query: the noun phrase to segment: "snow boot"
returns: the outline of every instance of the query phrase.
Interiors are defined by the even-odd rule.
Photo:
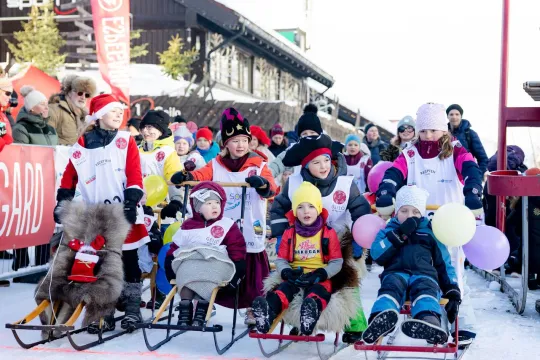
[[[460,330],[459,332],[458,347],[459,349],[463,349],[469,347],[467,346],[471,345],[474,340],[476,336],[476,333],[466,330]],[[455,333],[456,332],[452,333],[452,337],[455,342]]]
[[[121,322],[121,328],[130,332],[135,331],[135,324],[142,323],[142,316],[140,311],[141,293],[141,283],[138,282],[134,283],[125,283],[123,291],[126,298],[125,312],[125,316]]]
[[[300,317],[301,333],[305,335],[311,335],[316,325],[322,311],[322,304],[320,300],[316,298],[310,297],[306,297],[302,303],[300,311]]]
[[[254,313],[253,312],[252,308],[247,308],[246,311],[244,322],[245,325],[251,326],[255,325],[256,322]]]
[[[178,319],[177,325],[182,326],[190,326],[192,325],[193,317],[193,304],[191,300],[181,300],[177,310],[179,310]]]
[[[431,344],[445,344],[448,339],[448,333],[441,327],[441,323],[439,315],[430,311],[422,311],[413,319],[407,320],[402,323],[402,332],[408,337],[416,339],[422,339],[427,341]]]
[[[192,326],[196,326],[200,327],[205,326],[206,318],[209,306],[209,302],[205,300],[199,300],[196,308],[192,324]]]
[[[115,321],[114,314],[112,314],[104,317],[103,316],[102,331],[103,333],[115,330]],[[88,334],[98,334],[100,329],[99,330],[100,321],[95,321],[88,325],[87,330]]]
[[[399,314],[397,310],[389,309],[376,313],[370,314],[369,324],[365,331],[363,332],[362,339],[366,344],[372,344],[376,342],[379,338],[383,337],[393,331],[398,321]]]
[[[146,303],[146,309],[156,309],[156,310],[160,308],[162,304],[166,297],[166,295],[156,289],[156,292],[155,299],[149,299],[151,300]]]
[[[256,321],[255,324],[256,328],[259,333],[268,333],[274,321],[280,312],[282,307],[281,302],[278,296],[275,293],[271,292],[266,297],[262,296],[257,297],[253,302],[252,306],[252,310]]]

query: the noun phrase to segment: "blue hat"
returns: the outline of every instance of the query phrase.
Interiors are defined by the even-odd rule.
[[[362,142],[360,138],[357,134],[348,134],[345,140],[345,147],[351,141],[356,141],[359,145]]]

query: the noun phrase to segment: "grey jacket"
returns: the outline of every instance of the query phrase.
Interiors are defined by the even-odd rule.
[[[58,145],[58,137],[54,128],[46,123],[46,119],[38,115],[28,113],[24,107],[22,107],[17,117],[17,121],[12,131],[13,133],[13,138],[15,143],[50,146],[54,146]]]

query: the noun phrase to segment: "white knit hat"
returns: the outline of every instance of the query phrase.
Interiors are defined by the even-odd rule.
[[[423,216],[426,211],[427,200],[430,194],[424,189],[420,188],[415,185],[410,186],[404,186],[398,191],[396,195],[395,212],[397,213],[402,206],[409,205],[414,207],[419,210],[422,215]]]
[[[435,130],[448,131],[448,121],[445,110],[444,106],[442,104],[428,103],[421,105],[417,112],[416,127],[417,133],[423,130]]]
[[[27,111],[29,111],[37,105],[43,102],[47,102],[48,100],[44,94],[37,90],[33,87],[29,85],[24,85],[20,90],[21,95],[24,97],[24,106]]]

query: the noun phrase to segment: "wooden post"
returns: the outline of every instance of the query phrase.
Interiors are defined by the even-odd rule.
[[[359,129],[359,128],[361,124],[361,114],[360,109],[358,109],[356,115],[355,128],[358,129]]]
[[[333,111],[332,112],[332,121],[336,122],[338,118],[339,110],[339,97],[335,98],[335,106]]]

